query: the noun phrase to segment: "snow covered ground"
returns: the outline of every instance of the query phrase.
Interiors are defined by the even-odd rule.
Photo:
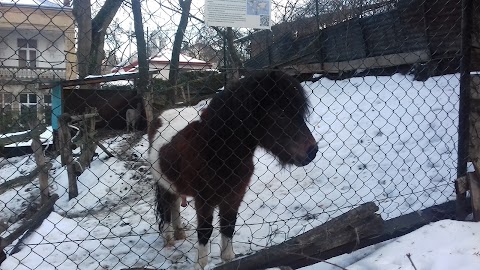
[[[480,223],[463,222],[448,220],[443,220],[425,226],[405,236],[357,251],[351,254],[339,256],[328,261],[349,270],[395,270],[399,269],[438,270],[475,270],[479,269],[480,261]],[[314,265],[302,268],[302,270],[339,270],[340,268],[336,266],[329,265],[325,263],[319,263]]]
[[[366,77],[334,81],[323,78],[314,83],[304,83],[313,109],[308,122],[321,150],[314,161],[305,167],[282,169],[271,155],[260,149],[255,153],[256,165],[253,179],[240,210],[233,246],[237,254],[248,254],[304,232],[364,202],[373,201],[379,205],[382,218],[387,219],[453,199],[453,180],[456,174],[459,75],[435,77],[423,82],[412,81],[411,76],[397,74],[390,77]],[[1,265],[0,269],[119,269],[127,267],[139,267],[191,269],[196,255],[195,212],[190,204],[182,212],[187,229],[187,240],[178,242],[173,248],[163,248],[153,210],[154,195],[147,166],[143,166],[148,144],[145,137],[135,143],[129,134],[103,141],[113,152],[120,153],[127,147],[133,146],[124,154],[110,159],[100,148],[90,168],[79,177],[79,196],[69,202],[67,192],[67,172],[56,159],[50,172],[52,191],[60,195],[53,214],[25,241],[21,251],[11,256]],[[1,221],[13,226],[3,236],[19,225],[10,223],[39,194],[35,183],[0,194]],[[167,111],[162,116],[171,122],[162,133],[167,139],[198,115],[199,110],[208,103],[202,102],[197,106]],[[32,155],[1,161],[0,184],[30,171],[35,167]],[[337,260],[348,265],[376,250],[371,256],[377,256],[384,247],[368,248]],[[212,237],[210,268],[220,263],[218,229]],[[395,257],[383,256],[379,263],[404,265],[405,254],[399,250]],[[374,265],[375,259],[368,261],[368,256],[352,269],[389,269],[382,266],[362,268],[362,261],[367,260],[364,265]],[[409,243],[402,246],[409,249],[415,264],[415,250],[427,250]],[[438,226],[471,226],[474,231],[476,225],[444,221]],[[418,259],[419,264],[428,265],[427,259]],[[470,256],[470,248],[461,255]],[[447,231],[438,229],[438,235]],[[431,237],[441,237],[432,232]]]

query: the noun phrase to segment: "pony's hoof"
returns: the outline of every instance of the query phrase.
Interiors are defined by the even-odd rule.
[[[177,240],[182,240],[186,239],[186,235],[184,230],[182,229],[177,229],[176,231],[175,229],[174,238]]]
[[[208,247],[201,244],[199,244],[198,248],[197,261],[195,264],[195,270],[203,270],[208,263],[208,256],[209,248],[206,248]]]
[[[194,269],[197,270],[204,270],[204,266],[203,268],[198,262],[196,263],[195,264]]]
[[[234,259],[235,258],[235,254],[234,254],[233,250],[226,250],[222,252],[221,253],[221,258],[223,262],[228,262]]]
[[[170,240],[165,239],[164,242],[164,247],[173,247],[175,244],[175,240],[173,239],[168,239]]]

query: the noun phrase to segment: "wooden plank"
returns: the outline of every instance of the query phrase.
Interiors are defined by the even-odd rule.
[[[53,209],[54,204],[58,200],[59,196],[57,194],[53,194],[49,199],[46,204],[45,204],[34,214],[31,217],[27,217],[23,224],[14,231],[4,238],[0,238],[0,250],[3,250],[7,246],[11,244],[18,238],[23,235],[25,231],[38,227],[43,221],[50,213]]]
[[[383,220],[375,212],[379,209],[373,202],[364,204],[309,231],[289,240],[275,246],[269,247],[254,254],[219,266],[213,269],[218,270],[235,269],[239,270],[246,269],[258,269],[281,266],[290,266],[296,260],[302,259],[306,256],[331,249],[352,242],[357,243],[360,239],[381,234],[383,231]]]
[[[77,115],[71,116],[71,122],[76,122],[81,121],[92,118],[99,116],[98,112],[93,112],[95,113],[86,113],[82,115]]]
[[[345,71],[369,69],[376,68],[382,68],[428,61],[430,58],[429,52],[423,50],[414,52],[385,55],[352,60],[348,61],[310,64],[302,64],[286,66],[282,67],[286,72],[295,74],[312,73],[339,73]]]
[[[317,263],[321,260],[326,260],[343,254],[352,252],[358,249],[376,244],[405,235],[429,223],[445,219],[454,219],[456,214],[456,208],[455,201],[451,201],[433,206],[419,211],[415,211],[411,213],[385,221],[383,234],[376,237],[360,239],[359,243],[351,243],[324,252],[320,252],[308,258],[303,258],[294,262],[290,265],[294,270],[300,268]],[[468,202],[466,207],[469,207]]]
[[[39,167],[36,168],[28,174],[24,176],[21,176],[11,180],[9,180],[1,184],[0,185],[0,195],[7,191],[7,190],[30,183],[34,180],[40,171],[43,170],[47,171],[51,168],[51,164],[47,163],[44,167],[39,168]]]

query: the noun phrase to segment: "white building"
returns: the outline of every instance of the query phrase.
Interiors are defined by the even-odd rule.
[[[75,50],[74,18],[70,7],[66,7],[44,0],[0,0],[0,104],[2,111],[2,118],[28,114],[42,116],[42,108],[49,110],[51,99],[49,90],[39,90],[42,84],[65,79],[72,79],[76,74],[73,68],[76,61]]]

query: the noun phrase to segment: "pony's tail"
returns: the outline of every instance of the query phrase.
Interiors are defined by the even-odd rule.
[[[156,206],[155,211],[156,219],[159,224],[160,227],[160,229],[164,221],[163,220],[164,211],[165,211],[162,201],[163,190],[160,186],[156,180],[154,185],[155,189],[155,204]]]
[[[160,118],[158,117],[157,117],[153,119],[148,128],[148,132],[149,148],[151,148],[155,139],[157,131],[162,125],[162,122]]]

